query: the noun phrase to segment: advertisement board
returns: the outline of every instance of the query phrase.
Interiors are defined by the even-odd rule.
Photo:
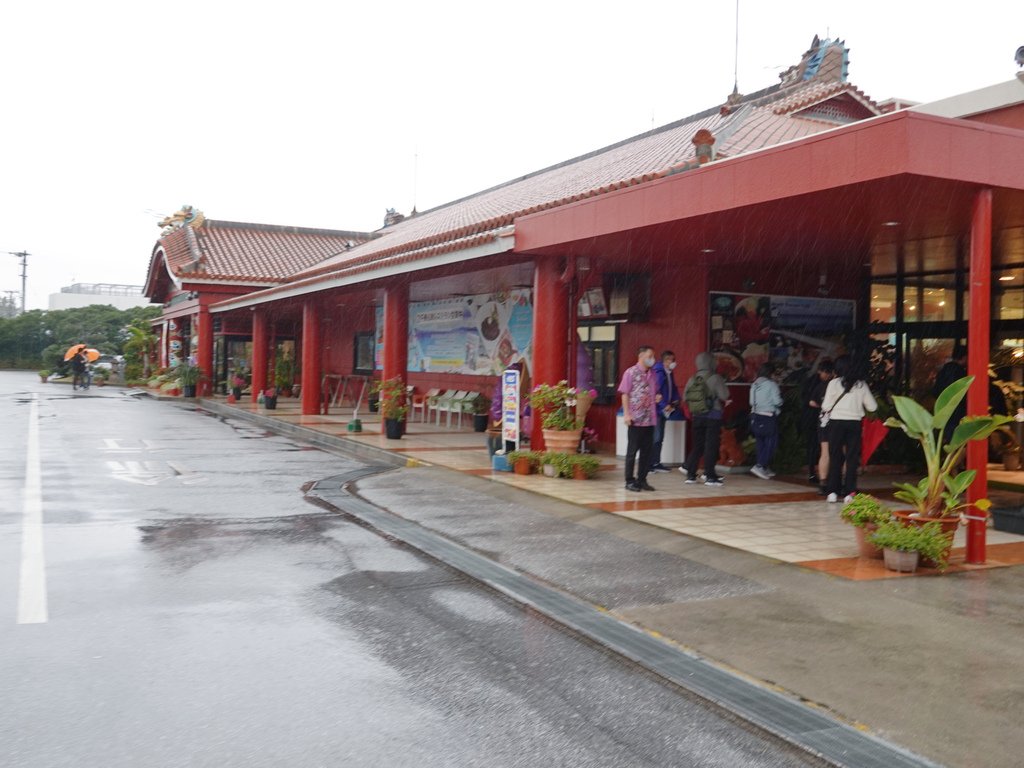
[[[533,321],[532,292],[529,288],[422,302],[411,302],[409,311],[408,371],[497,376],[517,361],[524,360],[528,369],[531,363]],[[376,308],[376,368],[382,368],[383,332],[383,309]]]
[[[717,372],[731,384],[753,383],[761,364],[771,361],[783,374],[783,379],[795,378],[822,357],[834,358],[845,351],[843,343],[855,324],[855,301],[840,299],[711,292],[709,317],[710,349],[714,357]]]
[[[502,421],[503,441],[514,443],[517,451],[519,447],[520,412],[520,372],[514,368],[502,372]]]

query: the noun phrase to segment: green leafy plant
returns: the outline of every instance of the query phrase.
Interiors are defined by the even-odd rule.
[[[393,378],[381,381],[375,385],[373,391],[379,397],[380,409],[383,418],[399,421],[404,420],[408,412],[408,408],[406,400],[406,385],[400,377]]]
[[[582,429],[585,420],[577,414],[578,394],[576,388],[569,386],[567,381],[563,380],[554,385],[544,384],[537,385],[530,394],[529,399],[531,408],[535,414],[542,414],[542,425],[543,429],[563,431],[570,431]]]
[[[41,379],[45,381],[52,373],[49,369],[43,369],[38,372]]]
[[[892,510],[883,504],[874,496],[867,494],[860,493],[855,495],[853,500],[842,508],[840,516],[843,521],[853,526],[862,528],[869,524],[880,525],[892,520]]]
[[[198,385],[203,376],[202,369],[198,366],[187,363],[181,363],[176,370],[176,377],[181,387]]]
[[[586,477],[590,478],[594,477],[599,470],[600,466],[600,460],[595,456],[583,454],[575,454],[567,456],[568,462],[573,471],[579,469]]]
[[[474,415],[486,415],[490,412],[492,404],[491,398],[483,394],[478,394],[474,399],[472,405],[472,411]]]
[[[921,556],[934,562],[939,570],[944,570],[948,564],[948,559],[953,533],[943,533],[939,521],[932,521],[922,525],[906,525],[898,521],[891,520],[881,524],[869,537],[872,542],[880,548],[906,552],[917,551]]]
[[[954,474],[970,441],[987,439],[995,431],[1011,420],[1007,415],[967,416],[957,425],[948,444],[944,440],[944,429],[965,396],[975,377],[967,376],[951,384],[935,399],[934,414],[910,398],[894,395],[893,402],[899,417],[891,417],[884,423],[891,428],[898,428],[920,444],[925,457],[927,474],[918,484],[896,483],[896,498],[912,505],[920,516],[930,518],[956,516],[970,505],[962,503],[963,496],[976,477],[976,471],[970,470]],[[974,505],[984,512],[991,505],[987,500],[980,500]]]
[[[278,389],[289,389],[293,387],[294,373],[294,366],[291,358],[287,355],[283,354],[277,358],[275,365],[275,370],[274,383]]]
[[[529,450],[519,450],[515,451],[512,451],[506,454],[506,458],[510,465],[514,466],[517,461],[524,460],[528,460],[531,464],[531,466],[537,466],[541,459],[541,455],[537,452]]]
[[[572,455],[559,452],[545,452],[540,454],[539,461],[541,465],[550,465],[554,467],[556,471],[556,476],[561,477],[571,477],[572,471]]]

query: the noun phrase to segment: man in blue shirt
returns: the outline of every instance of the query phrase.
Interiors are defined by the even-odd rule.
[[[666,422],[679,409],[680,395],[674,379],[674,370],[676,366],[675,354],[671,350],[667,350],[662,353],[660,361],[655,364],[653,368],[657,383],[657,392],[660,397],[658,408],[651,459],[651,472],[669,472],[670,470],[662,464],[661,458]]]

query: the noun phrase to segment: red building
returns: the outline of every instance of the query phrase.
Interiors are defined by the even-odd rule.
[[[534,383],[591,375],[606,404],[594,406],[592,421],[607,442],[615,432],[614,382],[641,343],[675,351],[687,376],[694,355],[713,346],[741,402],[747,365],[785,349],[786,364],[798,369],[806,357],[827,352],[845,323],[869,330],[895,348],[895,376],[910,384],[957,339],[970,338],[971,370],[978,378],[968,404],[972,412],[985,412],[990,337],[1024,347],[1024,84],[1016,81],[947,102],[904,109],[905,102],[877,103],[847,82],[847,50],[842,42],[816,39],[797,65],[782,73],[779,84],[750,95],[733,94],[718,107],[386,226],[375,237],[292,274],[279,285],[221,299],[208,308],[227,327],[250,328],[256,350],[267,349],[276,327],[301,329],[303,411],[316,413],[323,372],[342,374],[381,367],[384,378],[399,376],[416,388],[491,390],[497,370],[522,358]],[[744,318],[771,312],[785,319],[775,337],[762,339]],[[969,458],[982,471],[974,495],[984,491],[984,445]],[[369,362],[365,350],[381,337],[380,361]],[[254,384],[266,373],[265,362],[255,350]],[[973,556],[984,539],[984,527],[970,531]]]

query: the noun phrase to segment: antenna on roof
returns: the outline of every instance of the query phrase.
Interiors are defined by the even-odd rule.
[[[734,93],[738,94],[738,58],[739,36],[739,20],[740,0],[736,0],[735,23],[734,65]]]
[[[413,212],[417,211],[418,180],[418,152],[414,152],[413,197]]]

